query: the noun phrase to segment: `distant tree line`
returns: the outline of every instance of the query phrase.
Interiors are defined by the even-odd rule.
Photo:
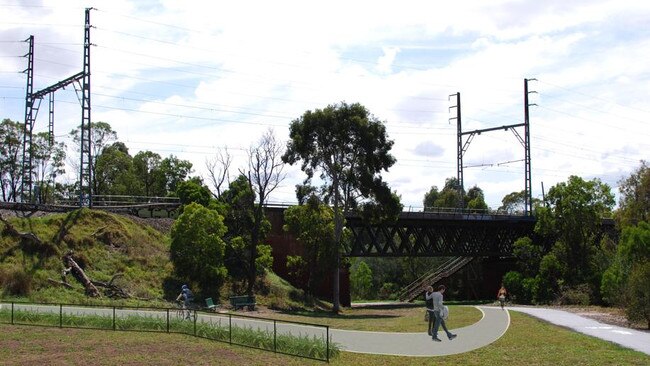
[[[164,158],[152,151],[140,151],[132,157],[125,144],[117,140],[117,134],[107,122],[92,122],[91,126],[92,130],[92,171],[93,177],[92,194],[99,195],[164,196],[176,196],[178,184],[188,179],[192,171],[192,165],[189,161],[179,159],[172,155]],[[66,145],[61,142],[51,142],[48,132],[42,132],[33,136],[32,143],[33,201],[41,203],[52,203],[63,200],[76,200],[79,184],[77,180],[61,182],[61,177],[66,173],[65,164],[67,158]],[[12,202],[21,201],[21,183],[22,179],[24,127],[21,123],[5,119],[0,124],[0,192],[2,201]],[[69,133],[77,153],[80,147],[80,137],[78,127]],[[78,163],[74,157],[70,157],[69,161],[72,168],[78,171]]]

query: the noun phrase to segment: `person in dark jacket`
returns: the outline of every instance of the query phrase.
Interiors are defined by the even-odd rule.
[[[191,303],[193,299],[193,294],[192,292],[186,284],[182,285],[180,294],[177,296],[176,301],[181,301],[182,299],[182,306],[183,310],[187,310],[187,314],[185,318],[190,320],[191,312],[189,309]]]

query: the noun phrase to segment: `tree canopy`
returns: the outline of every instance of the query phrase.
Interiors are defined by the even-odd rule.
[[[634,171],[631,175],[619,181],[619,188],[620,194],[619,205],[619,209],[617,213],[617,217],[618,221],[621,226],[634,225],[643,221],[647,222],[650,221],[650,168],[645,161],[641,161],[640,167]]]
[[[218,212],[206,208],[197,203],[191,203],[184,208],[183,212],[174,223],[171,230],[171,238],[170,257],[177,275],[181,279],[199,286],[203,293],[210,294],[217,292],[228,273],[224,264],[224,256],[225,244],[223,237],[227,230],[223,222],[223,218]]]
[[[343,102],[307,112],[290,124],[290,136],[285,153],[282,158],[286,163],[293,164],[302,161],[301,168],[307,175],[306,183],[310,181],[316,172],[324,183],[325,199],[333,204],[334,212],[334,240],[340,246],[344,222],[344,212],[357,207],[359,202],[367,204],[369,209],[382,211],[378,217],[395,217],[402,209],[399,199],[382,179],[380,173],[387,170],[395,163],[395,159],[390,153],[394,141],[388,139],[385,126],[364,107],[360,103],[349,104]],[[334,312],[339,311],[338,265],[334,277]]]

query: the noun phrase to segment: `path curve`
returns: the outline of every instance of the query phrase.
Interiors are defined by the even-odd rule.
[[[358,331],[334,329],[330,330],[333,342],[337,343],[342,350],[349,352],[421,357],[442,356],[468,352],[488,345],[499,339],[508,329],[510,322],[509,312],[495,307],[475,307],[482,312],[483,316],[477,323],[461,328],[449,330],[459,336],[455,340],[449,341],[441,328],[439,335],[443,342],[434,342],[426,332],[412,333],[400,333],[378,332]],[[424,322],[422,328],[426,328]]]

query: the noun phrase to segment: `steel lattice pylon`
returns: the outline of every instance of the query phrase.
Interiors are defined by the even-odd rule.
[[[92,207],[92,168],[91,139],[91,103],[90,62],[90,12],[91,8],[87,8],[85,12],[85,26],[84,49],[83,81],[82,88],[82,106],[81,139],[80,176],[79,180],[80,186],[79,204],[82,206]]]
[[[25,56],[28,60],[28,66],[25,71],[27,78],[25,112],[25,120],[23,138],[22,174],[22,177],[20,193],[22,202],[31,202],[33,169],[32,164],[32,133],[34,122],[34,108],[33,85],[34,61],[34,36],[31,34],[27,40],[29,43],[29,51]]]
[[[92,171],[91,148],[91,103],[90,72],[90,12],[93,8],[85,8],[84,41],[83,71],[34,93],[33,90],[34,58],[34,36],[29,36],[28,66],[26,71],[27,77],[27,89],[25,103],[25,122],[23,148],[21,194],[21,202],[32,202],[32,179],[33,175],[32,156],[32,134],[35,121],[41,101],[47,94],[49,97],[49,142],[53,145],[54,119],[54,92],[72,83],[81,83],[82,97],[80,101],[82,106],[81,139],[81,149],[79,184],[79,205],[92,207]]]

